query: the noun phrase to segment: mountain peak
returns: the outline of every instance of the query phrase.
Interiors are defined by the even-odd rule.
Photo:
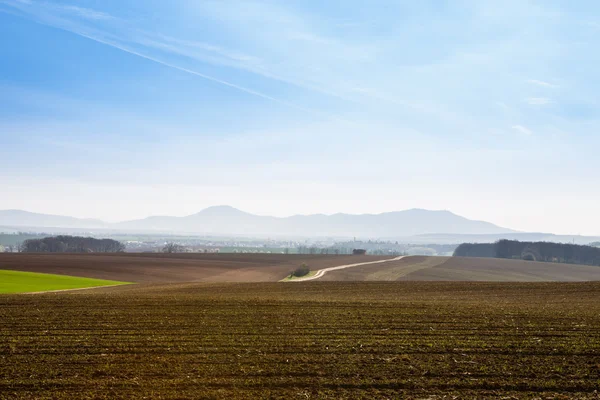
[[[228,205],[221,205],[217,206],[212,206],[207,208],[194,215],[200,215],[204,216],[208,215],[215,216],[229,216],[246,215],[247,213]]]
[[[453,213],[447,210],[433,210],[418,208],[413,208],[405,211],[404,212],[421,213],[425,213],[430,214],[434,213],[439,214],[453,214]],[[403,211],[396,211],[399,212],[403,212]]]

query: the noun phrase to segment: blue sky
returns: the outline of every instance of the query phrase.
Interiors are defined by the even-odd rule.
[[[152,215],[186,215],[215,204],[229,204],[251,212],[281,216],[299,213],[380,212],[411,208],[448,209],[459,214],[521,230],[600,235],[599,135],[600,121],[599,86],[600,4],[592,1],[460,0],[453,1],[329,0],[184,1],[84,0],[78,1],[0,0],[0,178],[3,185],[0,209],[14,208],[115,221]]]

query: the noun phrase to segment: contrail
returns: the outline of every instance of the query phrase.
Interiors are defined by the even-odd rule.
[[[180,66],[173,64],[128,48],[120,44],[72,29],[67,28],[62,26],[38,19],[34,17],[28,19],[42,25],[51,27],[65,31],[105,45],[159,64],[171,68],[226,86],[251,95],[275,102],[282,105],[316,115],[329,117],[346,122],[348,122],[338,117],[334,116],[315,110],[303,107],[293,103],[273,97],[269,95],[217,78]],[[13,15],[19,15],[6,10],[0,9],[1,12]],[[13,4],[0,0],[0,4],[4,4],[15,7]],[[22,8],[20,11],[26,13]]]
[[[248,88],[225,81],[187,68],[181,67],[141,53],[118,44],[83,33],[56,27],[57,28],[70,32],[77,35],[97,42],[120,50],[122,51],[171,68],[190,74],[200,77],[204,79],[224,85],[252,95],[256,96],[307,112],[318,114],[321,114],[317,111],[302,107],[297,105],[268,95]]]

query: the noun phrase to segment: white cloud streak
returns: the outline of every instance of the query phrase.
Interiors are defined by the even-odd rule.
[[[48,2],[25,0],[0,0],[0,4],[12,5],[29,19],[73,33],[177,70],[271,101],[318,116],[349,122],[333,114],[340,109],[371,120],[406,125],[414,123],[428,126],[423,131],[434,134],[451,131],[474,132],[506,126],[507,110],[517,118],[531,106],[544,106],[554,102],[543,95],[523,99],[522,83],[547,89],[558,88],[554,83],[527,77],[554,76],[545,70],[551,48],[539,47],[535,59],[528,59],[531,43],[524,43],[517,34],[504,36],[490,45],[485,40],[462,42],[445,39],[443,33],[474,36],[472,31],[495,14],[472,15],[457,22],[450,19],[421,21],[418,12],[406,26],[392,23],[380,27],[387,35],[366,30],[364,35],[348,36],[335,27],[341,22],[354,21],[312,14],[304,7],[298,8],[286,3],[256,0],[244,2],[244,7],[233,7],[235,2],[224,0],[185,3],[186,18],[208,22],[212,27],[209,33],[193,29],[173,29],[153,30],[144,19],[124,20],[104,12],[73,6],[57,6]],[[248,83],[229,76],[230,69],[235,69],[288,85],[277,95],[272,95],[263,81]],[[483,106],[481,88],[504,104],[492,113]],[[509,2],[513,12],[523,21],[541,10],[518,6],[519,2]],[[513,69],[516,59],[523,59],[530,70],[525,77]],[[438,33],[426,35],[428,24],[440,24]],[[204,73],[206,65],[224,67],[218,72]],[[322,111],[322,103],[338,107],[332,112]],[[227,40],[220,40],[219,30],[226,32]],[[527,121],[536,130],[538,121]],[[298,93],[300,101],[290,97]],[[436,46],[438,40],[448,45]]]
[[[558,88],[558,86],[554,84],[545,81],[539,80],[531,79],[527,81],[527,83],[538,86],[549,88]]]
[[[548,98],[542,97],[530,97],[525,100],[529,105],[536,106],[543,106],[551,104],[552,102],[553,101]]]
[[[0,5],[2,4],[19,9],[21,11],[25,11],[27,7],[35,7],[39,9],[47,9],[59,14],[67,14],[89,20],[109,20],[114,18],[113,16],[107,13],[83,7],[65,4],[57,4],[45,1],[21,0],[0,0]]]
[[[89,33],[69,23],[60,23],[61,19],[53,18],[49,20],[37,14],[34,10],[27,9],[35,4],[29,0],[0,0],[0,4],[4,4],[15,7],[29,15],[37,23],[66,31],[88,39],[117,49],[122,51],[168,67],[229,87],[248,94],[278,103],[282,105],[316,115],[322,117],[326,117],[338,120],[344,122],[349,122],[339,117],[319,111],[304,107],[282,99],[221,79],[187,68],[178,65],[138,51],[116,41],[105,38],[98,34]],[[60,9],[71,12],[90,19],[113,19],[110,15],[105,13],[73,6],[61,6]],[[210,50],[217,50],[223,54],[223,51],[213,46]],[[235,56],[242,59],[245,56]]]
[[[113,17],[106,13],[86,8],[76,6],[68,5],[61,6],[57,4],[55,7],[64,11],[72,13],[84,18],[92,20],[103,20],[112,19]]]
[[[529,136],[533,135],[533,131],[526,127],[521,125],[515,125],[511,127],[513,129],[520,133],[524,135]]]
[[[322,114],[314,110],[302,107],[297,105],[268,95],[242,86],[238,85],[186,68],[173,64],[133,50],[113,42],[80,32],[73,31],[71,30],[70,32],[94,41],[107,45],[125,52],[145,59],[189,74],[194,75],[213,82],[259,97],[290,107],[307,112],[323,115]]]

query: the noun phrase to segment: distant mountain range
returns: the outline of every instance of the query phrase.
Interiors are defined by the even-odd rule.
[[[50,215],[42,214],[19,210],[0,210],[0,225],[4,226],[25,227],[44,227],[67,228],[100,228],[105,227],[108,225],[102,221],[94,219],[83,219],[65,216]]]
[[[495,235],[516,233],[516,231],[500,227],[487,222],[470,220],[447,211],[435,211],[416,209],[378,214],[369,214],[299,215],[283,218],[250,214],[228,206],[218,206],[208,208],[196,214],[184,217],[154,216],[143,219],[116,223],[106,223],[99,220],[40,214],[17,210],[0,211],[0,226],[21,227],[81,229],[105,229],[132,232],[191,233],[217,235],[248,235],[298,237],[328,237],[397,238],[428,234]]]

